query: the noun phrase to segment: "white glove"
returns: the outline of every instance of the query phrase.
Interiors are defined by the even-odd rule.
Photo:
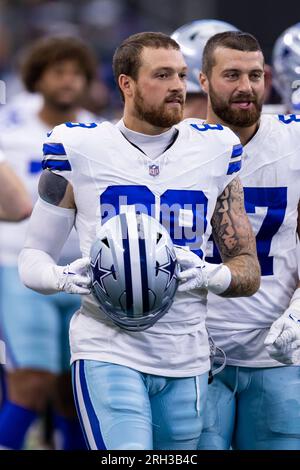
[[[175,246],[175,252],[177,260],[182,270],[177,277],[179,279],[180,283],[178,287],[178,291],[182,292],[194,289],[201,288],[208,288],[208,281],[206,273],[204,269],[205,264],[202,259],[192,252],[180,247]]]
[[[87,257],[78,259],[71,263],[65,266],[52,265],[53,272],[56,277],[56,288],[60,291],[62,291],[73,294],[89,294],[91,290],[91,283],[90,258]]]
[[[231,273],[229,268],[223,264],[214,264],[205,262],[199,257],[185,247],[174,246],[178,262],[183,270],[177,276],[180,282],[178,287],[178,291],[181,292],[197,289],[206,289],[217,294],[221,294],[229,287],[231,280]]]
[[[290,304],[290,307],[284,312],[282,316],[273,323],[267,336],[264,343],[269,354],[272,358],[284,364],[289,364],[300,365],[300,287],[295,292]]]

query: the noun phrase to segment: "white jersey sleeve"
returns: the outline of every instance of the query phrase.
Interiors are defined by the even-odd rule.
[[[52,131],[47,134],[47,139],[43,146],[43,157],[42,166],[43,170],[48,170],[60,176],[62,176],[66,179],[71,182],[72,176],[72,168],[70,158],[67,153],[64,143],[63,144],[64,136],[65,124],[61,124],[63,125],[56,126]]]
[[[214,172],[218,177],[218,190],[220,196],[226,187],[239,173],[241,169],[244,152],[243,147],[237,135],[230,129],[220,124],[208,124],[200,120],[192,118],[184,121],[190,128],[207,137],[207,141],[206,145],[212,146],[214,150],[215,158]]]
[[[229,183],[238,176],[240,171],[242,167],[243,151],[243,147],[238,137],[229,129],[224,127],[224,134],[221,136],[224,141],[224,146],[226,149],[224,156],[226,168],[226,174],[220,179],[219,188],[219,194],[221,194]]]

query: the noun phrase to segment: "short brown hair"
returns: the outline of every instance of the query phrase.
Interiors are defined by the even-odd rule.
[[[142,50],[146,47],[158,49],[160,48],[180,50],[179,44],[169,36],[160,32],[142,32],[130,36],[122,42],[120,46],[116,50],[113,57],[113,71],[116,83],[123,99],[123,94],[119,87],[118,80],[119,76],[122,74],[128,75],[136,81],[138,77],[138,72],[141,65],[141,61],[140,58]]]
[[[73,60],[77,62],[81,68],[89,84],[94,77],[96,72],[96,60],[90,48],[83,42],[77,38],[71,37],[52,37],[39,40],[31,47],[28,50],[22,62],[21,69],[21,74],[24,85],[29,92],[36,92],[36,84],[46,69],[55,63],[65,60]]]
[[[214,52],[217,47],[221,47],[240,51],[253,52],[258,51],[262,52],[261,47],[257,39],[252,35],[248,33],[237,31],[229,31],[225,32],[216,34],[209,39],[206,44],[203,52],[202,65],[202,71],[205,75],[209,76],[214,65],[215,65]]]

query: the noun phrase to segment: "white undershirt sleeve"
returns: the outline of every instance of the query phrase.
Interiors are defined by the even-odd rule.
[[[21,280],[26,286],[43,294],[51,294],[59,291],[57,280],[56,264],[60,256],[61,251],[65,243],[74,224],[75,216],[75,210],[58,207],[39,199],[36,204],[32,213],[26,238],[24,247],[19,256],[19,272]]]

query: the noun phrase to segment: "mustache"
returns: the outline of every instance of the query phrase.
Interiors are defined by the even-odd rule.
[[[58,93],[65,92],[76,92],[72,86],[66,86],[64,87],[59,88],[55,91]]]
[[[184,95],[180,93],[176,93],[169,95],[165,100],[165,102],[172,102],[176,100],[181,104],[184,104],[185,98],[184,100]]]
[[[256,95],[250,94],[240,93],[230,100],[231,103],[242,102],[256,102],[257,100],[257,99]]]

